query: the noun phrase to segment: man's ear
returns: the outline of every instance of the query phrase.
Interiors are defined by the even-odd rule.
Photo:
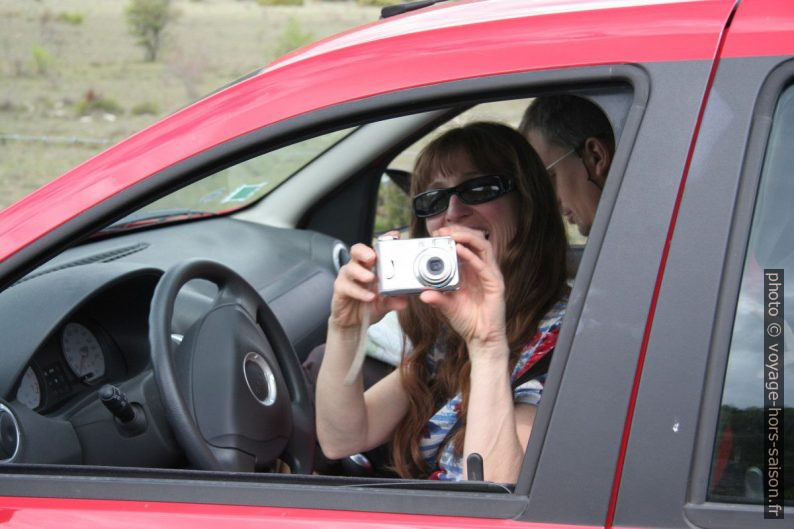
[[[604,184],[612,161],[612,151],[604,141],[596,137],[589,137],[584,141],[583,154],[583,161],[589,165],[592,177],[602,188]]]

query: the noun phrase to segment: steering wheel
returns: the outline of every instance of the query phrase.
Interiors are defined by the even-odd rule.
[[[149,339],[155,378],[169,423],[192,465],[205,470],[250,471],[271,469],[277,457],[288,464],[293,473],[311,473],[314,458],[315,442],[314,410],[303,369],[280,323],[255,289],[234,271],[219,263],[207,260],[189,260],[176,265],[162,276],[153,295],[149,319]],[[190,329],[176,347],[171,328],[176,296],[185,283],[194,279],[205,279],[218,286],[218,293],[211,307]]]

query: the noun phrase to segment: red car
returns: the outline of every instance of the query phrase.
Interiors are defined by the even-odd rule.
[[[784,0],[473,0],[424,6],[311,45],[172,115],[100,154],[0,213],[0,460],[0,522],[10,527],[576,527],[782,527],[794,501],[794,359],[790,314],[785,308],[787,264],[794,264],[794,3]],[[519,479],[513,486],[474,480],[454,483],[317,473],[312,405],[299,362],[324,339],[333,279],[349,247],[399,223],[382,204],[402,200],[417,146],[445,126],[485,117],[516,125],[529,99],[546,93],[576,93],[602,106],[615,130],[618,147],[587,243],[570,245],[577,268],[568,307]],[[265,371],[258,350],[272,375],[273,407],[252,406],[248,369]],[[196,332],[196,322],[227,303],[237,308]],[[269,464],[277,457],[293,469],[288,474]]]

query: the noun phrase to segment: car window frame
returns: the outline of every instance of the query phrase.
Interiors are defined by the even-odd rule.
[[[76,217],[0,264],[0,275],[3,285],[55,254],[144,203],[214,172],[218,168],[308,136],[348,127],[388,113],[413,112],[484,99],[518,97],[573,90],[578,87],[606,87],[619,84],[632,87],[632,101],[610,174],[610,186],[601,199],[597,224],[589,240],[579,270],[576,289],[582,294],[571,299],[547,383],[549,389],[559,385],[585,298],[624,172],[629,162],[650,92],[650,82],[643,70],[635,65],[618,64],[601,66],[538,71],[452,82],[381,95],[316,111],[268,126],[197,155],[160,172]],[[0,494],[136,500],[160,500],[201,503],[205,502],[304,508],[328,508],[358,511],[464,516],[488,518],[534,518],[526,512],[527,498],[534,480],[534,468],[542,453],[543,432],[549,427],[555,392],[548,391],[549,404],[541,408],[550,411],[539,415],[535,434],[530,441],[519,480],[512,495],[486,494],[462,485],[446,487],[430,485],[416,490],[372,489],[359,488],[359,495],[336,486],[330,477],[326,483],[293,476],[268,476],[267,483],[261,483],[261,477],[195,471],[131,470],[57,466],[42,468],[21,466],[0,471]],[[65,484],[75,485],[67,493],[63,493]],[[58,480],[41,479],[58,475]]]
[[[691,487],[684,513],[691,522],[704,528],[743,527],[757,523],[763,518],[763,506],[758,504],[711,502],[707,500],[708,485],[716,442],[718,423],[741,284],[757,198],[776,107],[781,94],[790,86],[794,86],[794,59],[787,59],[772,68],[757,95],[738,188],[719,296],[720,302],[717,308],[710,349],[691,475]]]

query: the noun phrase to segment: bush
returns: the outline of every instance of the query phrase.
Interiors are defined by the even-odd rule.
[[[159,106],[156,102],[148,101],[136,104],[131,110],[132,115],[143,115],[147,114],[152,115],[157,115],[160,113]]]
[[[375,222],[375,233],[384,233],[390,230],[402,230],[410,225],[410,218],[411,206],[409,197],[396,184],[390,180],[386,180],[381,183],[379,192],[377,198],[377,206]]]
[[[303,46],[313,41],[315,36],[310,32],[304,32],[301,28],[299,21],[294,17],[289,17],[282,33],[277,42],[276,51],[276,56],[280,56]]]
[[[123,114],[123,108],[118,102],[111,98],[105,97],[98,94],[93,90],[88,90],[84,95],[82,100],[78,102],[75,106],[76,113],[80,116],[90,115],[90,114],[102,112],[116,115]]]
[[[145,49],[145,61],[152,62],[156,60],[162,44],[162,37],[167,25],[177,17],[177,11],[171,8],[170,0],[131,0],[126,9],[126,16],[130,31],[137,38],[136,43]]]
[[[264,6],[302,6],[305,4],[305,0],[257,0],[257,4]]]
[[[46,75],[55,63],[55,56],[41,45],[34,45],[32,49],[32,56],[36,72],[40,75]]]
[[[81,25],[84,21],[84,14],[77,12],[72,13],[68,12],[62,12],[57,15],[56,20],[59,22],[75,26]]]
[[[25,106],[15,103],[9,99],[5,99],[0,102],[0,112],[13,113],[19,113],[25,111]]]

